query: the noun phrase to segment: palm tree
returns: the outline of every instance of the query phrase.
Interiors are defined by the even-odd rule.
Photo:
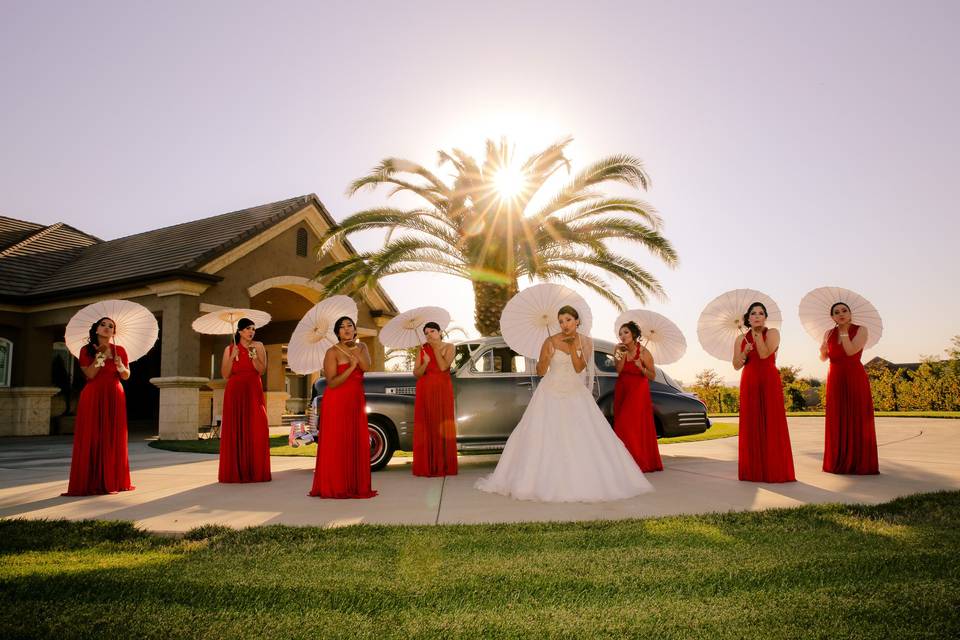
[[[662,219],[650,205],[634,198],[605,196],[598,187],[608,182],[647,190],[650,181],[639,159],[625,155],[610,156],[592,164],[573,177],[542,206],[533,207],[530,203],[551,176],[571,166],[563,150],[573,139],[567,137],[516,165],[507,139],[487,140],[483,164],[459,149],[439,153],[439,165],[454,168],[451,185],[420,164],[397,158],[386,158],[367,175],[350,184],[348,195],[383,185],[391,187],[390,197],[398,193],[415,194],[423,205],[410,209],[379,207],[355,213],[327,232],[321,252],[359,230],[388,229],[387,241],[380,250],[359,254],[321,269],[318,278],[329,278],[325,286],[328,293],[350,293],[374,285],[385,276],[413,272],[437,272],[471,280],[475,297],[475,324],[482,336],[498,335],[502,308],[518,290],[518,279],[567,280],[586,286],[622,310],[626,306],[600,273],[604,272],[622,281],[640,301],[665,295],[657,278],[635,261],[608,248],[607,240],[621,240],[641,245],[667,265],[674,266],[678,256],[668,240],[661,235]]]

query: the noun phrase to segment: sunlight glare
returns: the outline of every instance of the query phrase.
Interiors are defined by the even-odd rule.
[[[511,200],[516,198],[522,194],[526,187],[526,178],[524,174],[518,167],[512,166],[507,166],[498,170],[494,177],[494,182],[501,199],[506,200]]]

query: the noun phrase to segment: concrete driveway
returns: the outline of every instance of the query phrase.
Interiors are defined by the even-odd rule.
[[[238,527],[268,524],[335,526],[364,523],[391,524],[429,524],[614,519],[763,509],[815,503],[878,503],[913,493],[960,489],[960,419],[877,418],[881,475],[877,476],[838,476],[821,472],[824,418],[789,418],[798,483],[776,485],[737,481],[737,438],[660,446],[666,470],[648,475],[656,492],[632,499],[606,503],[548,504],[515,500],[474,490],[473,482],[493,469],[498,456],[461,456],[460,475],[446,478],[413,478],[408,459],[397,459],[386,469],[373,475],[373,484],[380,496],[367,500],[323,500],[306,496],[312,481],[314,458],[272,457],[273,482],[260,484],[224,485],[217,483],[217,455],[168,452],[150,448],[144,439],[130,442],[130,459],[135,491],[106,496],[60,497],[67,484],[71,446],[71,437],[16,438],[0,440],[0,517],[132,520],[143,528],[161,532],[183,532],[203,524],[221,524]]]

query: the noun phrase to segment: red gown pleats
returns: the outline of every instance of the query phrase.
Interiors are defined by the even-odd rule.
[[[636,361],[640,356],[639,348],[635,358],[625,362],[622,370],[618,376],[614,393],[614,431],[624,444],[640,468],[645,473],[663,470],[663,466],[658,447],[653,408],[648,378],[641,373]]]
[[[776,364],[776,353],[763,360],[754,349],[742,370],[740,389],[740,405],[738,446],[739,452],[738,475],[740,480],[759,482],[778,483],[795,481],[794,465],[785,409],[781,379]],[[752,334],[748,333],[746,338],[741,342],[741,352],[748,342],[753,345]]]
[[[269,430],[261,379],[248,354],[247,349],[241,346],[239,350],[239,359],[233,363],[232,370],[224,392],[218,477],[220,483],[237,483],[266,482],[271,480]]]
[[[434,351],[430,344],[425,344],[422,351],[430,357],[425,374],[417,382],[416,387],[413,454],[413,474],[417,476],[433,477],[457,474],[458,470],[453,388],[449,371],[440,371]]]
[[[823,470],[830,473],[867,475],[879,473],[877,444],[872,396],[868,377],[861,361],[862,351],[849,356],[837,340],[837,330],[833,329],[828,340],[828,353],[830,364],[826,386],[825,447],[823,462]],[[849,338],[853,341],[860,327],[852,324],[849,329]]]
[[[371,488],[370,447],[362,369],[356,368],[344,383],[337,387],[326,389],[321,402],[320,430],[316,463],[312,487],[309,495],[325,498],[372,498],[378,494]],[[349,364],[338,364],[338,374],[347,369]]]
[[[113,358],[107,358],[95,377],[87,381],[80,395],[76,417],[68,491],[62,495],[75,496],[105,494],[134,489],[130,477],[127,446],[128,442],[125,395]],[[94,357],[90,356],[84,346],[79,357],[81,366],[86,367],[94,362]],[[114,346],[124,365],[128,364],[127,354],[122,347]]]

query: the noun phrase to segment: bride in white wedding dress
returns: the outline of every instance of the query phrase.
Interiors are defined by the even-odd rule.
[[[566,306],[557,314],[562,332],[544,340],[536,371],[542,377],[520,422],[510,436],[494,472],[478,481],[475,486],[482,491],[506,495],[517,499],[550,502],[597,502],[624,499],[654,490],[598,407],[591,392],[592,381],[586,370],[593,357],[591,339],[576,332],[579,322],[577,310]]]

